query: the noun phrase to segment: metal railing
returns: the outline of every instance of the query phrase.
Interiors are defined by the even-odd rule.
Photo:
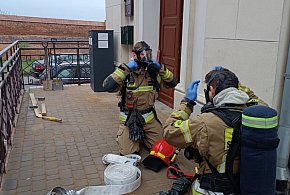
[[[70,84],[71,83],[76,83],[80,85],[81,83],[90,81],[90,69],[89,46],[88,41],[76,40],[75,41],[69,40],[60,41],[56,39],[50,39],[52,40],[36,41],[19,41],[20,45],[21,51],[22,66],[24,75],[24,85],[40,85],[42,81],[48,78],[52,79],[57,78],[64,80],[64,83]],[[44,61],[48,61],[47,65]]]
[[[81,84],[84,78],[90,80],[90,70],[88,41],[60,41],[52,40],[50,41],[17,41],[11,44],[1,51],[0,52],[0,186],[2,182],[3,176],[6,172],[6,165],[9,151],[10,151],[14,134],[15,133],[16,119],[20,106],[20,100],[25,84],[33,84],[33,81],[47,78],[49,73],[52,79],[56,76],[63,76],[60,74],[56,74],[58,69],[61,70],[66,70],[66,72],[73,71],[76,75],[69,79],[75,83]],[[39,74],[37,78],[32,75],[35,63],[40,61],[45,67],[44,71],[38,71]],[[48,59],[49,65],[43,63],[43,59]],[[52,70],[50,73],[47,71],[48,65]],[[29,77],[33,77],[32,83]],[[60,79],[65,79],[65,75]],[[87,73],[84,76],[83,73]]]
[[[21,66],[20,50],[18,40],[1,51],[0,52],[0,76],[1,74],[0,83],[0,137],[0,180],[2,184],[2,175],[6,172],[5,165],[8,156],[8,152],[11,148],[12,141],[13,135],[15,131],[16,120],[16,116],[19,110],[19,106],[23,81],[23,76]]]

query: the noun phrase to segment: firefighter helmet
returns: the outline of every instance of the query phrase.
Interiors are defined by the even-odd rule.
[[[175,151],[174,147],[166,142],[165,139],[159,139],[161,140],[157,140],[150,150],[150,154],[143,160],[142,164],[146,167],[156,172],[158,172],[163,166],[167,166],[170,165],[172,156],[173,156]]]

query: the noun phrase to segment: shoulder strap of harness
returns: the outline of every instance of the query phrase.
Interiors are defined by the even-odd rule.
[[[157,72],[156,74],[157,69],[156,71],[152,66],[149,65],[147,71],[153,82],[153,86],[156,90],[158,93],[160,90],[160,85],[157,78]]]
[[[202,108],[202,112],[209,112],[213,113],[223,120],[228,126],[234,128],[232,139],[227,155],[226,160],[226,168],[225,172],[227,176],[230,180],[234,189],[234,190],[238,195],[239,191],[239,183],[233,173],[233,166],[235,157],[240,153],[240,139],[239,139],[241,123],[242,115],[242,109],[237,107],[233,105],[220,107],[216,107],[213,105],[206,105],[206,106]],[[214,166],[207,160],[207,162],[212,172],[216,177],[218,172]]]
[[[122,86],[120,91],[121,95],[121,100],[118,104],[118,107],[120,107],[120,111],[124,111],[125,105],[126,92],[127,84],[127,83],[129,79],[130,75],[129,73],[123,81]]]

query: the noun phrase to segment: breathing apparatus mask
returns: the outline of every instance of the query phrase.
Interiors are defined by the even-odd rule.
[[[213,77],[208,81],[207,86],[207,87],[208,88],[204,89],[204,91],[206,102],[207,103],[211,102],[209,95],[210,87],[210,83],[213,79]]]
[[[151,47],[143,47],[137,50],[132,50],[132,52],[136,53],[137,57],[138,58],[133,60],[138,64],[139,69],[140,68],[145,68],[143,69],[147,68],[147,67],[151,62],[152,64],[152,49],[149,48]]]

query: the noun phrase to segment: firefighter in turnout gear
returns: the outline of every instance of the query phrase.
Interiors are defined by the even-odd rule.
[[[156,115],[154,104],[161,86],[173,88],[178,84],[173,74],[162,64],[153,59],[152,58],[152,51],[149,45],[145,41],[140,41],[135,44],[132,51],[133,57],[127,64],[122,64],[110,75],[104,80],[103,85],[104,89],[109,92],[120,92],[121,97],[118,105],[120,108],[120,124],[116,139],[119,146],[120,154],[124,155],[139,152],[140,148],[140,143],[144,142],[145,146],[149,148],[159,139],[162,138],[162,126]]]
[[[205,77],[206,89],[204,90],[207,103],[201,110],[201,114],[191,117],[197,96],[198,86],[200,81],[195,81],[191,82],[187,89],[185,98],[181,102],[179,108],[170,115],[164,126],[164,139],[170,144],[181,149],[191,147],[197,150],[201,158],[199,165],[198,178],[192,183],[192,193],[197,195],[204,194],[208,195],[215,194],[219,195],[237,193],[238,188],[234,182],[239,172],[239,157],[232,158],[230,163],[228,163],[227,156],[232,139],[235,135],[233,129],[239,124],[235,119],[241,118],[242,111],[247,107],[247,103],[251,100],[248,94],[243,90],[239,90],[239,81],[235,74],[229,70],[224,68],[213,68]],[[225,172],[231,164],[231,173]],[[264,101],[255,101],[256,104]],[[258,97],[252,94],[252,96],[256,98]]]

